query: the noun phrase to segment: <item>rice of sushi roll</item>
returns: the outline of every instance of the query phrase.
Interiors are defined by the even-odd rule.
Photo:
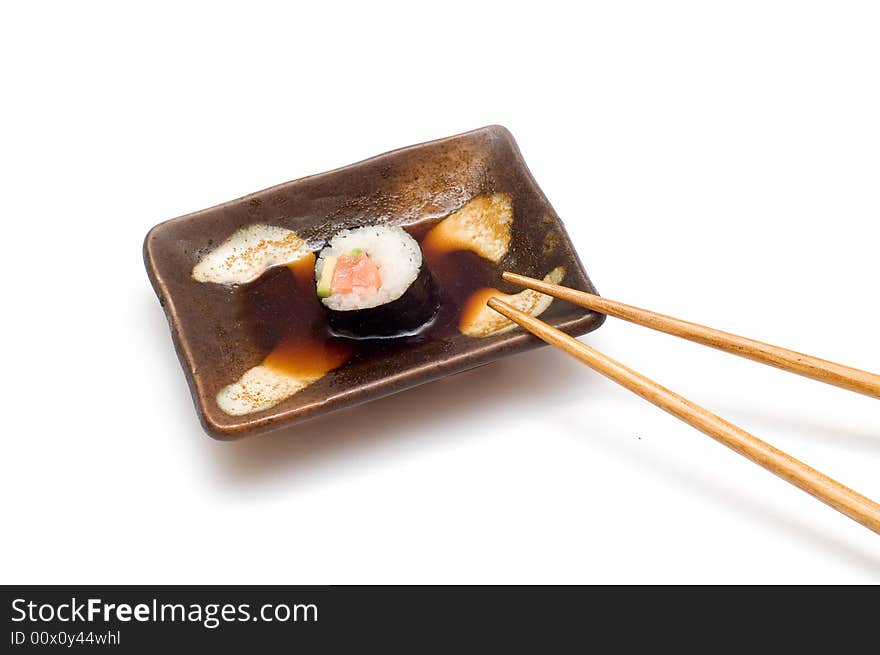
[[[424,263],[421,250],[416,240],[400,227],[368,226],[338,232],[321,251],[315,265],[316,292],[327,311],[331,330],[337,335],[356,339],[394,337],[414,334],[433,320],[439,308],[439,298],[433,278]]]

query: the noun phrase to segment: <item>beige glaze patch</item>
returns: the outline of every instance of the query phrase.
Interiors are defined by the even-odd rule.
[[[462,312],[459,328],[463,334],[474,337],[484,337],[505,332],[514,328],[515,324],[507,318],[485,304],[491,298],[497,298],[524,312],[536,317],[543,313],[549,307],[553,300],[551,296],[528,289],[516,294],[505,294],[495,289],[487,288],[476,291],[466,302]],[[561,266],[552,270],[543,278],[545,282],[560,284],[565,274],[565,268]]]
[[[505,193],[494,193],[475,197],[458,210],[444,219],[427,234],[422,244],[423,249],[430,251],[447,252],[458,250],[470,250],[482,257],[496,263],[500,262],[510,247],[513,212],[511,196]]]
[[[321,377],[321,376],[305,378],[287,374],[262,365],[258,365],[250,369],[236,382],[222,389],[217,395],[216,400],[221,410],[230,415],[238,416],[268,409],[274,406],[293,395]]]
[[[270,267],[291,263],[310,253],[306,243],[292,231],[282,227],[256,224],[238,230],[217,247],[210,252],[193,268],[192,277],[199,282],[208,282],[222,284],[243,284],[256,279]]]

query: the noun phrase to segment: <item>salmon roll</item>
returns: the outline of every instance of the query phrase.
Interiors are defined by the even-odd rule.
[[[321,251],[315,264],[316,292],[327,312],[331,331],[338,336],[356,339],[387,338],[413,335],[432,322],[439,309],[439,295],[434,281],[425,264],[418,242],[401,227],[367,226],[338,232]]]

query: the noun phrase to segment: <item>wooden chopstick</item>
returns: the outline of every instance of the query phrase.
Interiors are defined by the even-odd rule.
[[[738,453],[880,535],[880,505],[747,432],[578,340],[496,298],[492,298],[486,304],[544,341],[561,349],[602,374]]]
[[[595,311],[714,348],[826,383],[880,399],[880,375],[850,367],[712,328],[650,311],[595,295],[510,272],[503,272],[503,279]]]

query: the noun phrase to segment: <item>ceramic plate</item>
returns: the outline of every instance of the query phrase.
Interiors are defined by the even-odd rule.
[[[537,277],[553,274],[566,286],[595,293],[561,222],[529,172],[511,134],[502,127],[492,126],[459,135],[397,150],[346,167],[286,183],[155,226],[145,238],[144,255],[149,277],[168,318],[173,339],[204,428],[213,438],[232,439],[277,429],[321,414],[391,394],[543,344],[517,327],[476,337],[463,331],[463,298],[489,285],[507,294],[522,291],[499,280],[502,269]],[[368,224],[399,224],[420,239],[443,220],[490,201],[506,209],[509,219],[509,242],[497,262],[465,249],[442,264],[425,257],[441,291],[441,311],[434,325],[419,334],[405,338],[354,343],[345,362],[302,387],[293,385],[252,411],[225,411],[219,395],[239,388],[250,370],[258,372],[285,332],[304,319],[303,306],[314,322],[321,309],[310,285],[296,285],[291,266],[273,266],[254,279],[235,285],[195,279],[194,268],[235,233],[258,225],[290,231],[316,251],[338,230]],[[580,335],[599,327],[604,317],[560,301],[554,301],[540,314],[543,320],[571,334]]]

